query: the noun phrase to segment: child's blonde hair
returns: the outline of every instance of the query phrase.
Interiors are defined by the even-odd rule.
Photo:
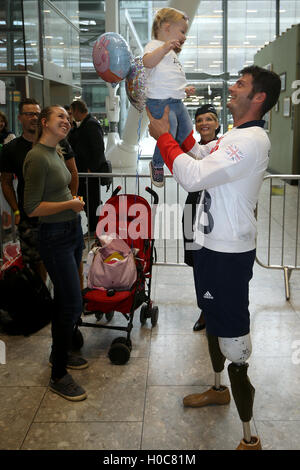
[[[159,10],[158,10],[153,21],[152,30],[152,37],[157,40],[158,33],[163,23],[174,23],[178,22],[182,19],[186,20],[187,21],[189,20],[188,16],[182,11],[172,8],[163,8]]]

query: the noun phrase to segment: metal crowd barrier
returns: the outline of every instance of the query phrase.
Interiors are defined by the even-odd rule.
[[[257,251],[256,261],[261,266],[268,269],[273,269],[282,270],[284,275],[285,296],[288,301],[290,297],[290,278],[293,271],[300,269],[300,265],[298,260],[299,222],[300,187],[299,185],[300,175],[267,175],[264,179],[264,183],[261,194],[264,194],[264,187],[265,183],[269,183],[268,192],[265,198],[261,197],[258,203],[256,213],[258,224]],[[267,221],[260,230],[260,212],[263,216],[262,221]],[[262,240],[262,244],[267,246],[260,247],[260,240]],[[263,254],[266,258],[262,261]],[[295,185],[289,184],[292,182],[297,184]]]
[[[282,270],[284,274],[284,280],[286,299],[290,299],[290,279],[292,271],[300,269],[298,260],[299,220],[300,190],[299,185],[300,175],[266,175],[256,211],[258,226],[257,249],[256,262],[264,268]],[[112,183],[108,191],[99,184],[99,194],[102,205],[110,198],[115,188],[120,185],[122,189],[120,194],[135,194],[140,195],[146,199],[152,208],[151,196],[145,191],[145,187],[149,186],[159,194],[159,208],[162,204],[165,208],[174,207],[174,212],[170,214],[167,209],[159,214],[160,219],[158,235],[154,237],[157,254],[156,260],[154,264],[168,266],[187,266],[183,261],[183,246],[181,221],[182,217],[182,211],[187,194],[175,181],[171,174],[165,175],[165,184],[163,188],[152,187],[149,174],[121,173],[111,173]],[[85,203],[88,212],[89,201],[88,178],[98,178],[100,184],[101,177],[107,177],[106,173],[80,173],[79,178],[85,181],[87,197]],[[2,248],[9,235],[5,234],[1,223],[0,238],[0,266],[2,259]],[[95,239],[95,235],[88,230],[85,235],[86,247],[89,250]],[[16,234],[14,226],[10,234],[10,240],[16,241]],[[286,183],[291,181],[297,182],[297,186]],[[274,252],[277,257],[277,262],[273,262]],[[269,182],[269,189],[265,188],[266,182]],[[172,216],[174,220],[170,221]]]

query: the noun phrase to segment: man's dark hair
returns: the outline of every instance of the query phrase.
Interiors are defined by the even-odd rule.
[[[261,112],[261,118],[265,114],[275,105],[278,100],[281,88],[281,81],[279,75],[272,71],[254,65],[247,67],[243,68],[239,73],[241,75],[249,74],[252,75],[253,81],[252,83],[253,87],[252,92],[248,95],[251,100],[255,94],[261,92],[266,92],[266,98],[262,105]]]
[[[76,100],[71,103],[71,109],[79,111],[81,113],[88,113],[88,109],[86,103],[82,100]]]
[[[33,98],[27,98],[23,100],[19,103],[18,110],[19,108],[19,114],[22,114],[23,110],[23,106],[26,105],[41,105]]]

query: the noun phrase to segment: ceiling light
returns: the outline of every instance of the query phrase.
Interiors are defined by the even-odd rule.
[[[249,9],[245,11],[248,13],[256,13],[259,11],[257,10],[251,10]]]

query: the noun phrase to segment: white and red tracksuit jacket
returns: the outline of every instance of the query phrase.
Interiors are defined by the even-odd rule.
[[[206,145],[199,145],[191,134],[180,147],[170,134],[164,134],[157,140],[158,146],[166,164],[177,182],[188,192],[203,190],[201,201],[198,208],[194,229],[196,243],[214,251],[235,253],[249,251],[255,249],[256,227],[256,222],[254,214],[259,192],[268,163],[268,153],[270,149],[270,142],[266,133],[263,129],[263,121],[251,121],[238,128],[234,128],[225,134],[217,141],[213,141]]]

